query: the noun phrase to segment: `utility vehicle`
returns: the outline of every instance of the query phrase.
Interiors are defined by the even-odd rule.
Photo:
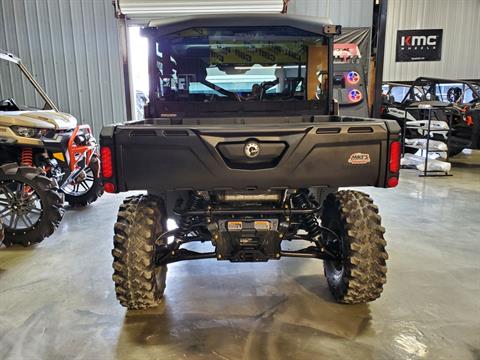
[[[447,140],[448,152],[450,156],[460,153],[464,148],[480,149],[480,86],[474,82],[423,77],[419,77],[410,85],[395,83],[387,83],[383,85],[384,95],[384,103],[382,107],[382,118],[397,120],[403,128],[405,122],[423,120],[426,116],[425,104],[442,110],[434,113],[434,125],[445,126],[452,128],[447,139],[438,134],[433,137],[438,140]],[[407,129],[406,137],[412,139],[419,136],[418,130]],[[416,152],[417,148],[410,151],[408,152]]]
[[[386,244],[378,210],[368,195],[355,189],[338,191],[338,187],[355,186],[395,187],[399,181],[400,126],[394,121],[337,116],[338,107],[332,97],[333,37],[341,29],[327,21],[281,15],[252,15],[247,16],[219,15],[170,19],[150,24],[143,32],[149,42],[150,91],[145,120],[103,127],[100,139],[104,190],[115,193],[136,190],[146,190],[146,194],[128,197],[120,207],[114,230],[113,269],[116,294],[121,304],[133,310],[157,305],[166,286],[167,264],[179,261],[210,258],[235,262],[258,262],[289,257],[323,259],[328,284],[335,299],[342,303],[363,303],[379,298],[386,279]],[[215,248],[210,253],[184,248],[191,242],[211,242]],[[176,220],[178,228],[168,231],[165,224],[170,217]],[[288,249],[281,245],[288,241],[307,245]]]
[[[74,117],[59,110],[18,57],[4,51],[0,51],[0,67],[2,83],[0,95],[0,131],[0,164],[15,164],[15,171],[9,166],[8,174],[0,172],[0,178],[16,174],[15,182],[21,183],[20,174],[26,175],[35,173],[37,177],[25,182],[28,190],[4,186],[0,187],[0,216],[3,220],[6,234],[5,244],[19,243],[25,245],[37,242],[51,234],[53,223],[58,225],[61,210],[55,210],[50,225],[43,227],[39,225],[42,221],[46,221],[48,217],[43,216],[50,205],[45,197],[37,206],[25,208],[21,211],[19,202],[31,189],[35,193],[42,192],[40,184],[48,184],[48,191],[60,191],[62,195],[50,196],[56,208],[63,203],[63,198],[72,205],[85,205],[95,201],[103,192],[100,171],[100,164],[97,154],[97,143],[88,125],[79,125]],[[32,105],[18,105],[13,94],[19,94],[23,101]],[[19,92],[15,84],[21,84],[28,90]],[[36,217],[29,210],[41,212]],[[45,176],[56,181],[44,179]]]

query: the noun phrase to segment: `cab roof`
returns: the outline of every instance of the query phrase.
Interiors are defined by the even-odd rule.
[[[326,32],[324,26],[333,25],[330,19],[317,17],[299,16],[280,14],[222,14],[208,15],[188,16],[168,18],[151,21],[146,29],[147,34],[151,30],[158,36],[170,34],[179,31],[199,27],[270,27],[274,26],[285,27],[291,27],[302,30],[321,35],[334,35],[334,34]],[[340,26],[335,26],[336,32],[339,33],[341,28]]]

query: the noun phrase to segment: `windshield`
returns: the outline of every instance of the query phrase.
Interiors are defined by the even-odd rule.
[[[163,37],[154,43],[154,61],[151,65],[154,73],[150,75],[151,90],[150,94],[151,100],[166,101],[224,102],[228,101],[243,102],[282,101],[326,101],[328,97],[328,47],[326,38],[297,29],[274,27],[265,28],[245,27],[237,27],[217,28],[193,28]]]

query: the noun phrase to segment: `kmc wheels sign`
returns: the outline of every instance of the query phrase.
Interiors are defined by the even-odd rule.
[[[441,61],[442,40],[443,30],[441,29],[429,29],[427,30],[397,30],[396,51],[396,62],[432,61]]]

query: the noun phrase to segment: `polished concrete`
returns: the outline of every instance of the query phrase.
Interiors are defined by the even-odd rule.
[[[179,263],[170,266],[164,303],[154,310],[128,312],[117,303],[111,279],[111,260],[112,230],[117,208],[123,196],[106,195],[97,203],[83,210],[69,209],[58,232],[37,247],[0,249],[0,359],[280,359],[480,359],[480,166],[457,165],[452,177],[420,178],[414,170],[403,171],[400,186],[395,190],[367,189],[381,209],[388,242],[388,279],[383,296],[369,305],[346,306],[333,303],[328,291],[320,261],[288,259],[261,264],[234,264],[209,260]]]

